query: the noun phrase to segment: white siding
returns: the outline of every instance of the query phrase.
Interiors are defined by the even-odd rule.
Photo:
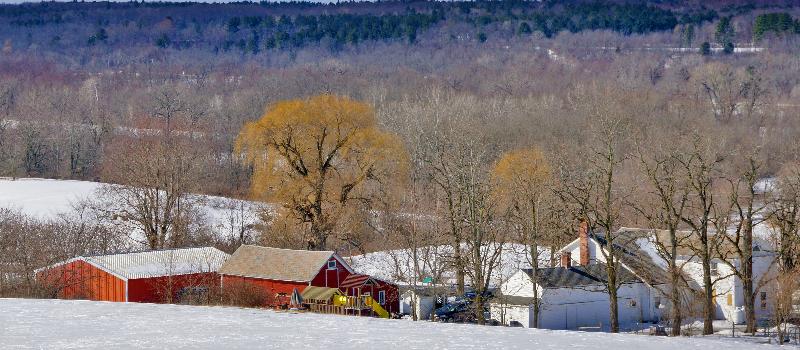
[[[531,328],[532,318],[532,307],[523,305],[507,305],[496,303],[492,303],[490,306],[490,311],[492,319],[496,320],[505,325],[510,325],[513,323],[518,323],[526,328]]]
[[[743,285],[741,279],[734,275],[733,269],[725,263],[719,260],[715,260],[717,267],[717,274],[712,276],[712,281],[716,281],[713,286],[716,293],[716,311],[715,318],[720,320],[725,319],[740,324],[745,322],[743,313],[744,303]],[[755,293],[755,311],[757,317],[768,317],[771,309],[771,300],[767,300],[767,308],[761,308],[760,292],[765,291],[769,299],[772,286],[769,282],[775,270],[773,263],[774,255],[765,255],[753,257],[753,273],[755,285],[764,284],[762,288]],[[702,289],[703,283],[703,271],[701,262],[695,259],[685,263],[684,270],[694,283],[696,288]],[[739,261],[733,261],[733,265],[738,269]],[[727,303],[730,297],[731,304]]]

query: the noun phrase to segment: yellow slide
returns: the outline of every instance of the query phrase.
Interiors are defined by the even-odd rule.
[[[371,307],[374,312],[381,318],[390,318],[389,314],[379,303],[374,301],[370,296],[363,296],[364,304]],[[333,295],[333,304],[336,306],[348,306],[348,299],[353,300],[355,300],[355,297],[349,297],[342,295]]]
[[[380,303],[374,301],[371,297],[367,296],[365,299],[365,303],[371,307],[379,317],[384,318],[390,318],[390,316],[388,312],[380,305]]]

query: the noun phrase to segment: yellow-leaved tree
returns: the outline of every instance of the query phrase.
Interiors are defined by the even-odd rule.
[[[341,240],[347,241],[354,221],[364,221],[378,202],[385,200],[387,196],[404,178],[407,171],[407,154],[398,137],[379,128],[373,108],[366,104],[349,98],[325,94],[308,98],[282,101],[272,105],[260,119],[246,124],[240,134],[236,146],[253,166],[252,192],[257,199],[280,204],[284,210],[278,211],[278,220],[294,221],[308,250],[329,249],[329,238],[334,235]]]
[[[552,247],[557,239],[556,235],[560,231],[558,213],[558,203],[553,192],[553,181],[551,167],[544,155],[539,149],[533,148],[504,153],[495,166],[492,173],[495,199],[498,204],[498,208],[515,230],[517,241],[527,246],[529,263],[532,267],[531,276],[535,287],[538,283],[540,261],[548,258],[543,255],[549,252],[545,247]],[[538,289],[534,287],[532,304],[534,316],[532,327],[538,328],[539,322],[539,312],[541,304],[541,296]]]

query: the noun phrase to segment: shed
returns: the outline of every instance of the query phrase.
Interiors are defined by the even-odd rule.
[[[54,297],[69,299],[86,299],[100,301],[168,303],[177,302],[204,292],[218,284],[217,272],[229,255],[213,247],[174,249],[103,255],[77,257],[37,270],[37,278],[57,292]]]
[[[418,320],[426,320],[431,318],[431,314],[434,312],[436,304],[436,295],[428,289],[419,288],[417,289],[411,289],[407,290],[400,295],[399,313],[407,315],[411,315],[415,312]]]

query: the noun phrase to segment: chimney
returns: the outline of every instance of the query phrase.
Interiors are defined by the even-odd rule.
[[[584,266],[589,265],[590,256],[589,249],[588,227],[588,223],[585,221],[581,221],[578,231],[579,239],[579,244],[580,254],[579,261],[580,265]]]
[[[571,258],[571,252],[565,251],[566,252],[561,252],[560,261],[560,263],[561,267],[566,268],[570,268],[571,266],[572,259]]]

